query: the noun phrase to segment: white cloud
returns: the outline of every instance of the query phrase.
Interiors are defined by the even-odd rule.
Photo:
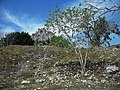
[[[2,29],[2,30],[4,34],[4,35],[8,33],[15,32],[15,30],[11,27],[8,26]]]
[[[36,31],[38,30],[36,29],[43,27],[44,25],[44,23],[39,23],[37,19],[38,18],[31,18],[27,16],[29,15],[24,15],[20,16],[19,14],[19,16],[11,14],[8,10],[4,10],[3,14],[5,19],[5,21],[9,22],[20,28],[22,32],[23,31],[28,32],[30,35]],[[10,27],[13,28],[15,27]]]
[[[73,1],[75,0],[68,2],[63,4],[63,8],[73,7],[74,6],[78,6],[81,1],[79,0],[77,0]]]
[[[4,37],[6,33],[7,34],[12,32],[16,32],[15,31],[12,27],[0,25],[0,27],[2,27],[0,30],[0,38]]]
[[[7,26],[9,27],[7,27],[3,29],[2,29],[4,34],[14,32],[15,30],[11,27]]]

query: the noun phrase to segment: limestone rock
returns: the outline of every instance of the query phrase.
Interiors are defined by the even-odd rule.
[[[112,66],[107,66],[106,68],[106,72],[110,74],[112,74],[116,73],[119,69],[120,68],[115,65],[110,65]]]

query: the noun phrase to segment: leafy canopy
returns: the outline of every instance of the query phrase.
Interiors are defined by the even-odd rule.
[[[34,42],[29,34],[24,32],[13,32],[8,34],[7,34],[4,39],[5,45],[33,45],[34,43]]]
[[[94,18],[96,17],[98,12],[94,7],[90,6],[86,8],[81,8],[81,6],[76,7],[68,8],[66,10],[62,11],[58,7],[53,11],[51,12],[50,17],[46,22],[45,26],[49,29],[52,30],[54,31],[52,32],[58,32],[56,33],[60,34],[62,33],[73,45],[73,46],[77,47],[82,45],[83,46],[91,45],[92,46],[102,46],[103,44],[107,45],[111,45],[109,43],[109,41],[113,39],[110,38],[110,34],[120,34],[120,32],[118,28],[117,24],[110,24],[104,17]]]
[[[78,7],[67,8],[67,9],[63,11],[59,10],[61,9],[57,7],[56,10],[52,11],[51,15],[50,13],[50,18],[47,20],[45,25],[47,28],[48,29],[53,30],[53,32],[57,32],[58,34],[62,33],[64,36],[65,37],[70,41],[73,46],[77,46],[81,44],[84,45],[86,45],[86,41],[85,37],[84,32],[86,29],[89,23],[88,20],[92,19],[91,17],[96,13],[95,11],[91,12],[91,8],[87,8],[81,9],[80,6]],[[88,11],[90,12],[87,12]]]
[[[51,43],[50,41],[51,45],[57,46],[56,47],[69,48],[71,47],[71,45],[69,41],[67,40],[62,36],[53,36],[51,39]]]

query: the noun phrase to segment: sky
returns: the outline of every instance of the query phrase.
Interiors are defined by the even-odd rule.
[[[55,6],[58,5],[61,9],[65,9],[65,8],[73,6],[78,5],[81,0],[0,0],[0,31],[5,32],[3,33],[8,33],[16,31],[23,31],[28,32],[31,36],[31,34],[36,32],[38,28],[40,28],[44,27],[44,26],[45,21],[43,20],[47,20],[49,17],[50,12],[48,11],[53,10],[57,7]],[[117,38],[112,40],[111,44],[116,44],[120,43],[120,37],[116,36],[115,37]],[[119,12],[118,15],[120,14]],[[114,19],[117,17],[113,18]]]
[[[57,5],[62,8],[66,8],[66,6],[70,6],[80,0],[0,0],[0,29],[3,29],[1,30],[5,32],[18,31],[25,31],[30,33],[30,34],[34,33],[37,29],[43,27],[45,22],[43,21],[48,19],[46,18],[49,18],[50,10],[54,10],[56,8],[56,4]]]

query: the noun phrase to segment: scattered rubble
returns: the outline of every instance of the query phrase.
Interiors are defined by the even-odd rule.
[[[79,90],[80,88],[86,90],[90,89],[95,90],[99,89],[100,90],[104,90],[105,88],[109,88],[106,90],[119,90],[120,86],[120,59],[119,52],[120,54],[120,49],[108,49],[110,48],[102,49],[97,49],[97,48],[90,53],[88,54],[89,59],[87,60],[86,67],[86,71],[85,76],[81,75],[80,69],[81,71],[80,63],[77,59],[77,58],[73,51],[61,49],[54,47],[47,47],[46,50],[47,50],[45,58],[44,57],[44,53],[46,52],[43,52],[44,47],[30,46],[31,47],[25,46],[7,46],[9,47],[0,48],[0,58],[1,62],[0,71],[0,89],[15,90],[21,90],[22,88],[26,90],[75,90]],[[53,57],[55,56],[56,58]],[[113,89],[108,89],[111,88]]]

